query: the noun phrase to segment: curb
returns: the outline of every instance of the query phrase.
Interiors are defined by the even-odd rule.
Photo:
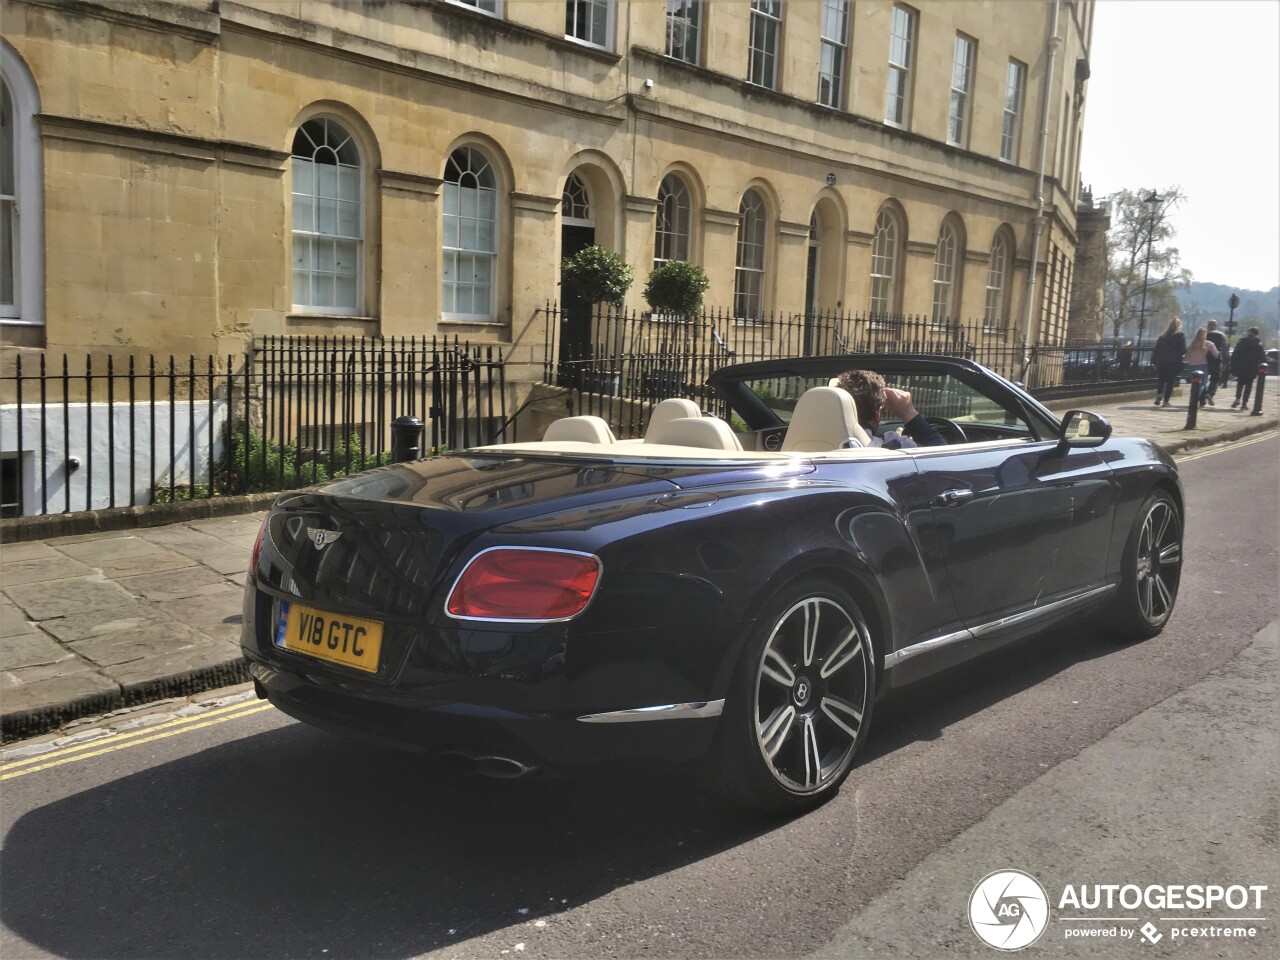
[[[52,732],[77,719],[175,697],[186,696],[251,680],[248,661],[239,655],[222,662],[194,670],[159,677],[121,687],[113,693],[92,694],[59,704],[0,715],[0,743],[9,743]]]
[[[1234,441],[1253,434],[1280,428],[1280,418],[1254,418],[1250,414],[1250,422],[1222,431],[1218,431],[1200,436],[1193,436],[1162,443],[1158,441],[1153,441],[1171,456],[1186,450]]]
[[[24,542],[76,535],[152,527],[203,519],[245,514],[269,508],[281,493],[273,492],[221,497],[212,499],[116,508],[4,519],[0,524],[0,538],[5,542]]]

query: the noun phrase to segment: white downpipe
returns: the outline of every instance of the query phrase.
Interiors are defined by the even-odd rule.
[[[1030,362],[1031,334],[1035,310],[1035,295],[1040,239],[1043,226],[1045,205],[1044,192],[1050,112],[1052,103],[1052,87],[1057,51],[1062,42],[1058,35],[1060,0],[1053,0],[1052,23],[1051,33],[1047,43],[1047,62],[1042,101],[1042,117],[1039,164],[1036,192],[1036,214],[1034,219],[1032,244],[1027,286],[1024,334],[1023,380]]]

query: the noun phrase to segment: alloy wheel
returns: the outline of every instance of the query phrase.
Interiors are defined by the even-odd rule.
[[[757,744],[770,773],[785,789],[798,794],[815,794],[839,779],[852,761],[867,710],[870,691],[871,640],[867,628],[855,612],[824,596],[809,596],[795,603],[778,618],[762,652],[756,677],[754,718]]]
[[[1182,556],[1180,523],[1174,505],[1166,499],[1159,499],[1154,502],[1143,520],[1138,539],[1136,558],[1136,579],[1139,609],[1143,618],[1153,626],[1162,624],[1171,613],[1176,596]]]

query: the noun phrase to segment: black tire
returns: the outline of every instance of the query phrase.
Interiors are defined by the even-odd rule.
[[[1166,490],[1155,490],[1147,497],[1137,515],[1125,547],[1118,595],[1103,613],[1101,621],[1106,632],[1115,639],[1123,641],[1147,639],[1160,633],[1169,619],[1176,601],[1182,566],[1182,517],[1176,501]]]
[[[735,672],[711,757],[713,782],[731,800],[765,813],[793,814],[819,805],[835,794],[849,773],[869,731],[875,691],[873,638],[853,599],[843,589],[824,581],[806,579],[783,588],[765,606]]]

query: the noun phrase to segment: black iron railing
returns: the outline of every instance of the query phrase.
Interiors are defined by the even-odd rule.
[[[248,356],[83,358],[41,356],[34,365],[18,354],[0,381],[0,514],[6,517],[111,508],[252,492],[292,489],[389,461],[392,421],[403,415],[424,420],[425,449],[456,448],[499,439],[507,426],[504,358],[499,348],[431,338],[267,338],[257,341]]]

